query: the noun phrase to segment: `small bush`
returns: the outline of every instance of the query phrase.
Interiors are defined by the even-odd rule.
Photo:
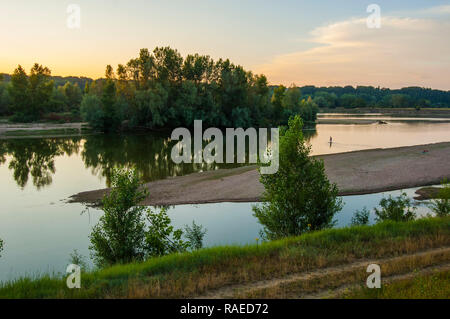
[[[88,271],[88,267],[84,256],[79,253],[75,248],[70,255],[69,263],[80,266],[84,271]]]
[[[360,210],[356,210],[351,220],[351,226],[358,226],[367,225],[369,224],[369,220],[370,212],[365,206],[360,212]]]
[[[118,263],[122,264],[137,261],[142,261],[150,257],[161,256],[172,253],[186,251],[193,243],[181,240],[184,231],[174,229],[164,207],[160,212],[155,212],[148,208],[138,205],[148,194],[147,189],[142,185],[136,172],[132,170],[128,172],[115,170],[112,175],[112,189],[109,194],[105,195],[102,202],[104,214],[90,235],[92,256],[96,264],[101,267]]]
[[[445,179],[442,183],[443,187],[439,192],[437,197],[439,198],[432,200],[432,201],[429,207],[436,215],[436,216],[441,217],[449,216],[450,214],[450,183],[446,180]]]
[[[197,250],[201,249],[203,246],[203,239],[208,229],[204,229],[201,225],[197,225],[193,220],[192,225],[192,227],[185,225],[185,236],[191,244],[192,249]]]
[[[402,193],[399,197],[393,198],[391,195],[387,198],[383,198],[380,202],[381,209],[375,208],[376,219],[378,223],[386,220],[390,220],[399,222],[410,221],[416,218],[415,210],[418,208],[411,204],[411,200],[406,193]]]

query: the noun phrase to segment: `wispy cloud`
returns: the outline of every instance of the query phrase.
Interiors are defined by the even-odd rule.
[[[381,29],[369,29],[366,25],[366,18],[355,18],[317,28],[311,32],[311,40],[318,45],[308,50],[281,55],[274,58],[271,62],[257,67],[256,71],[267,74],[271,83],[277,83],[305,85],[310,84],[325,86],[334,85],[368,85],[392,87],[415,86],[421,86],[445,89],[450,89],[450,24],[449,19],[414,18],[391,16],[383,16]],[[430,8],[433,13],[450,14],[450,5]]]

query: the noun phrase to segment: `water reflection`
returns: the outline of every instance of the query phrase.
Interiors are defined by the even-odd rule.
[[[9,167],[18,186],[23,188],[31,176],[35,187],[39,189],[52,183],[52,178],[56,170],[54,161],[55,157],[64,156],[80,155],[85,167],[91,170],[92,174],[106,179],[106,185],[110,187],[110,176],[114,168],[129,168],[134,167],[141,175],[145,182],[163,179],[168,177],[184,175],[202,171],[236,167],[243,164],[220,164],[214,163],[210,164],[204,163],[200,164],[190,163],[175,164],[170,158],[172,148],[176,142],[163,135],[154,134],[132,135],[90,136],[83,138],[20,139],[0,141],[0,165],[4,165],[9,157]]]
[[[0,140],[0,166],[7,165],[19,187],[24,188],[31,177],[34,186],[38,189],[51,184],[56,171],[55,158],[66,157],[70,158],[75,168],[81,161],[84,170],[104,181],[101,186],[110,186],[110,178],[113,168],[125,168],[134,167],[141,175],[146,182],[203,171],[236,167],[246,164],[194,164],[175,164],[170,157],[172,148],[177,141],[171,141],[168,134],[147,133],[139,135],[96,135],[83,137],[65,138],[40,138]],[[312,145],[312,154],[316,155],[388,147],[396,147],[449,141],[450,123],[430,123],[407,122],[384,125],[354,125],[318,124],[315,129],[304,130],[305,139]],[[248,159],[248,148],[246,152]]]
[[[8,168],[13,171],[14,179],[22,189],[26,186],[30,176],[32,177],[33,185],[38,189],[52,183],[52,177],[56,171],[54,160],[56,156],[66,155],[70,156],[75,153],[79,153],[80,143],[79,139],[31,139],[16,139],[12,140],[6,140],[0,141],[0,164],[6,163],[7,157],[11,158]]]

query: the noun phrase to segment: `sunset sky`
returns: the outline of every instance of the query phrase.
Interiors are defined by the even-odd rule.
[[[450,1],[412,0],[373,0],[369,1],[341,0],[304,1],[298,0],[163,0],[159,1],[129,0],[47,0],[33,1],[18,0],[12,1],[0,0],[0,73],[12,73],[19,63],[28,70],[35,61],[51,68],[53,75],[71,75],[97,78],[103,76],[106,64],[116,65],[127,61],[138,54],[140,48],[150,48],[168,45],[179,50],[182,55],[193,53],[207,54],[214,58],[228,58],[254,72],[266,74],[271,84],[321,85],[370,85],[395,88],[407,86],[422,86],[450,90]],[[381,9],[381,29],[369,29],[366,24],[367,5],[377,3]],[[69,29],[66,23],[68,17],[67,6],[72,3],[81,6],[81,28]]]

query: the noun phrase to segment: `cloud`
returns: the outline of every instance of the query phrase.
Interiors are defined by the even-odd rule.
[[[303,51],[286,54],[278,56],[268,63],[255,68],[257,72],[266,74],[272,84],[282,83],[286,84],[331,86],[332,85],[368,85],[397,88],[407,86],[420,86],[444,89],[450,89],[450,24],[448,20],[424,18],[409,18],[389,16],[383,16],[381,22],[381,29],[368,29],[366,23],[366,19],[355,18],[317,28],[311,32],[311,41],[318,45],[314,48]]]

